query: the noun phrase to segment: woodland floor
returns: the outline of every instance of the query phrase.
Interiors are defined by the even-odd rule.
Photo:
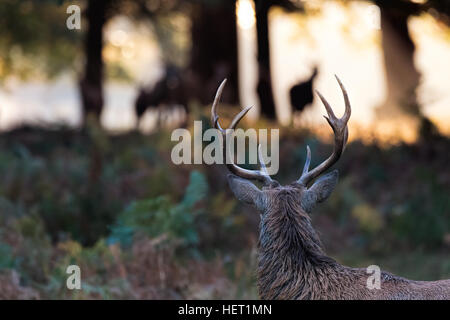
[[[140,299],[165,298],[257,298],[254,274],[259,215],[251,208],[238,203],[232,195],[226,182],[226,168],[218,165],[175,166],[170,159],[172,145],[169,130],[147,135],[132,133],[113,136],[93,127],[83,131],[22,128],[0,135],[0,298],[97,299],[121,298]],[[340,172],[340,181],[332,196],[313,213],[313,224],[320,233],[326,252],[341,263],[352,266],[365,267],[375,263],[386,270],[401,276],[423,280],[450,278],[450,139],[434,137],[411,145],[398,145],[385,148],[376,144],[366,145],[357,141],[350,143],[337,166]],[[291,131],[281,131],[280,171],[276,178],[282,183],[288,183],[296,179],[304,163],[307,143],[313,151],[313,165],[327,156],[331,146],[313,138],[306,132]],[[70,264],[80,265],[82,272],[82,290],[66,290],[66,267]]]

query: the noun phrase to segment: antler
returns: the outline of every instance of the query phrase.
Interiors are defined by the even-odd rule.
[[[244,109],[235,116],[230,125],[229,128],[225,129],[222,128],[219,123],[219,118],[217,114],[217,107],[227,80],[225,78],[220,85],[217,91],[211,110],[211,121],[213,126],[222,134],[223,140],[223,153],[224,161],[228,169],[234,174],[240,177],[247,179],[251,179],[260,181],[267,185],[271,184],[273,181],[270,177],[264,164],[262,160],[261,144],[258,145],[258,157],[261,168],[261,170],[248,170],[240,167],[234,164],[232,159],[230,158],[231,163],[227,163],[227,154],[228,150],[226,142],[228,138],[239,122],[247,113],[252,107],[248,107]]]
[[[334,146],[333,153],[323,162],[312,170],[309,172],[309,167],[311,159],[311,154],[309,146],[307,146],[307,157],[301,177],[296,182],[305,186],[310,182],[320,175],[338,161],[345,147],[348,137],[348,132],[347,123],[351,114],[351,107],[347,93],[339,78],[335,76],[342,91],[345,103],[345,111],[342,118],[337,118],[334,113],[331,107],[324,97],[317,91],[316,91],[325,107],[329,117],[324,116],[332,128],[334,133]]]

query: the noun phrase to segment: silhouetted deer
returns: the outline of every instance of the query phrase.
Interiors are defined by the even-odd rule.
[[[185,90],[184,80],[181,76],[181,72],[174,66],[167,66],[166,68],[165,75],[150,89],[141,88],[135,103],[135,109],[138,120],[148,108],[153,108],[158,110],[158,126],[161,121],[161,112],[164,107],[166,112],[168,107],[181,106],[187,115],[188,110],[187,105],[188,101]]]
[[[261,215],[258,249],[258,280],[259,294],[262,299],[450,299],[450,280],[445,280],[430,282],[409,280],[384,272],[380,272],[380,289],[369,289],[367,285],[368,276],[366,269],[343,266],[325,254],[318,236],[311,223],[310,214],[315,205],[326,200],[338,182],[338,171],[334,170],[326,174],[323,173],[337,162],[341,155],[347,142],[348,132],[347,123],[351,114],[351,107],[347,93],[340,80],[336,77],[343,93],[345,104],[345,112],[342,118],[337,118],[329,104],[321,94],[317,92],[325,107],[328,115],[327,120],[334,132],[334,148],[332,154],[323,162],[312,170],[309,169],[311,158],[309,146],[307,148],[307,158],[300,178],[289,185],[282,186],[270,177],[262,159],[260,145],[258,151],[261,170],[249,170],[241,168],[234,164],[225,162],[232,174],[228,175],[229,184],[235,196],[242,202],[255,206]],[[233,130],[224,129],[220,126],[217,108],[225,82],[224,80],[216,93],[211,112],[212,125],[222,133],[225,142]],[[250,108],[245,108],[231,122],[230,129],[234,129]],[[264,184],[261,190],[248,180],[256,180]],[[226,143],[223,143],[224,157],[227,153]]]
[[[306,81],[295,85],[291,88],[289,92],[290,96],[290,101],[294,112],[296,111],[300,112],[304,110],[305,106],[313,102],[313,82],[318,72],[317,67],[314,67],[313,72],[310,78]]]

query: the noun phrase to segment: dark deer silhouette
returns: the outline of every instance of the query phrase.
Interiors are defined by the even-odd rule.
[[[311,223],[310,215],[315,205],[326,200],[330,195],[338,181],[338,170],[323,174],[341,157],[347,141],[348,133],[347,123],[351,114],[351,107],[347,93],[340,80],[336,77],[343,93],[345,104],[345,111],[342,118],[337,118],[331,107],[322,95],[317,92],[326,109],[328,117],[325,117],[334,132],[334,148],[332,154],[318,166],[310,171],[311,152],[307,146],[307,158],[300,178],[289,185],[282,186],[270,177],[261,156],[261,148],[259,147],[260,170],[249,170],[241,168],[233,163],[225,162],[232,174],[228,175],[229,185],[235,196],[242,202],[255,206],[261,215],[258,249],[258,284],[260,298],[265,299],[450,299],[450,280],[434,281],[430,282],[409,280],[384,271],[380,272],[380,289],[370,289],[367,284],[369,276],[366,269],[343,266],[325,254],[318,236]],[[222,129],[216,112],[225,81],[219,87],[212,106],[211,117],[212,124],[223,136],[223,141],[230,137],[233,130]],[[245,108],[232,121],[229,128],[234,129],[250,108]],[[261,190],[248,180],[256,180],[264,184]],[[227,153],[226,143],[223,143],[225,161]]]
[[[184,110],[187,115],[188,111],[187,106],[188,102],[184,80],[179,69],[170,65],[166,67],[165,74],[151,89],[141,88],[135,102],[135,109],[138,120],[148,108],[153,108],[158,110],[158,126],[161,119],[161,109],[164,105],[164,108],[170,107],[176,105],[180,105]]]
[[[313,72],[311,76],[307,81],[299,83],[295,85],[290,89],[289,93],[290,97],[290,101],[294,112],[301,112],[304,110],[305,106],[313,102],[313,82],[316,77],[318,72],[317,67],[314,67]]]

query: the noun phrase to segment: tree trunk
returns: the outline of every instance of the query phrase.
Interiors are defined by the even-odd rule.
[[[195,85],[190,91],[192,97],[197,97],[201,103],[206,104],[211,103],[218,86],[225,77],[229,80],[223,94],[223,101],[227,103],[238,103],[238,87],[237,74],[238,70],[237,55],[237,36],[235,10],[235,1],[224,1],[210,5],[200,2],[193,5],[192,18],[192,27],[191,31],[192,41],[191,57],[189,66],[190,82]]]
[[[270,63],[269,31],[268,20],[268,13],[272,4],[271,1],[265,0],[261,0],[259,1],[255,1],[257,37],[257,42],[258,56],[257,54],[259,78],[258,81],[257,90],[260,102],[261,110],[261,114],[270,119],[275,119],[276,117],[274,100],[273,96],[271,80]]]
[[[85,121],[91,113],[98,120],[102,111],[103,103],[103,61],[102,57],[103,35],[103,27],[106,21],[105,14],[108,0],[89,0],[86,15],[88,23],[88,28],[85,40],[85,59],[86,59],[84,75],[80,82],[80,85],[84,117]]]
[[[380,115],[387,116],[391,116],[400,112],[415,116],[421,116],[420,108],[417,102],[416,89],[419,84],[420,78],[420,74],[417,70],[414,64],[414,56],[415,46],[409,34],[407,23],[409,13],[397,8],[381,6],[382,47],[384,56],[387,85],[387,96],[385,104],[380,109]]]

